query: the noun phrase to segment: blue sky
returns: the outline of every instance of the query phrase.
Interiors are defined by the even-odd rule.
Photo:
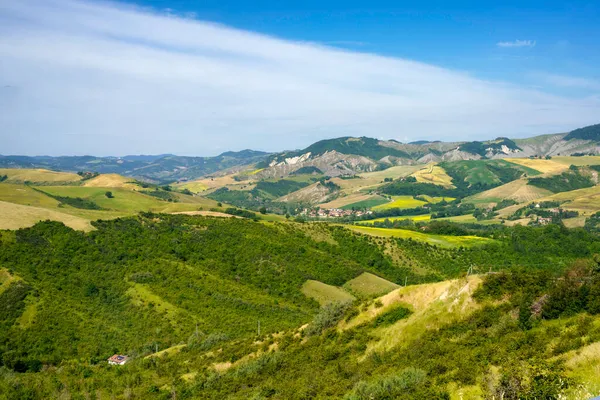
[[[172,153],[190,155],[214,155],[223,151],[250,148],[272,151],[304,147],[319,139],[349,135],[410,140],[483,140],[499,136],[522,137],[536,134],[561,132],[600,121],[600,4],[596,2],[445,2],[340,1],[318,2],[145,0],[113,2],[90,0],[0,0],[0,136],[3,154],[80,154],[117,155],[147,153]]]
[[[588,1],[504,1],[500,2],[478,1],[301,1],[291,2],[269,1],[217,1],[148,0],[131,3],[179,14],[191,13],[195,18],[222,23],[230,26],[293,40],[310,41],[348,49],[410,59],[469,72],[486,79],[498,79],[521,83],[535,84],[536,73],[541,73],[580,77],[600,81],[600,2]],[[567,94],[576,89],[578,93],[586,92],[584,85],[551,85],[543,79],[538,84],[548,84],[548,89]],[[514,42],[518,40],[535,42],[534,46],[500,47],[497,43]]]

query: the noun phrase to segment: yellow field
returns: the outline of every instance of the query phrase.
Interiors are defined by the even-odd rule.
[[[426,202],[419,200],[414,199],[412,196],[393,196],[391,202],[377,206],[372,208],[374,210],[384,210],[394,208],[400,208],[402,209],[419,207],[427,203]]]
[[[493,240],[474,236],[459,236],[431,235],[414,231],[399,229],[378,228],[372,227],[353,225],[355,226],[346,226],[350,229],[357,232],[374,236],[387,237],[395,237],[405,239],[410,239],[417,240],[434,245],[444,247],[473,246],[485,244],[493,242]]]
[[[358,222],[358,224],[372,224],[376,222],[384,222],[385,220],[394,221],[401,220],[405,220],[409,219],[415,222],[429,221],[431,219],[431,215],[429,214],[425,214],[427,215],[407,216],[390,217],[384,218],[379,218],[371,220],[367,220]]]
[[[567,201],[561,207],[568,210],[578,211],[582,214],[587,215],[600,211],[600,186],[594,186],[594,187],[575,190],[567,192],[559,193],[540,199],[541,201],[546,200],[550,200]]]
[[[590,165],[600,165],[600,156],[585,156],[581,157],[565,156],[555,156],[551,159],[557,162],[566,165],[567,167],[571,165],[581,166]]]
[[[343,286],[353,293],[360,297],[365,297],[380,296],[388,293],[400,287],[400,286],[394,283],[367,272],[366,272],[345,283]]]
[[[428,183],[439,185],[449,188],[454,187],[452,184],[452,178],[448,175],[444,169],[434,164],[430,164],[425,167],[419,170],[411,175],[417,179],[417,182]]]
[[[125,177],[117,174],[102,174],[94,178],[84,181],[83,186],[88,187],[122,188],[126,188],[134,190],[141,189],[141,187],[134,183],[134,179]]]
[[[62,222],[66,225],[74,229],[88,231],[93,229],[88,219],[83,218],[71,215],[54,210],[38,207],[29,206],[0,201],[0,229],[18,229],[35,225],[38,221],[49,220]]]
[[[52,183],[77,182],[81,180],[80,176],[74,173],[52,171],[44,169],[0,169],[0,176],[7,175],[8,177],[7,182],[23,182],[27,181],[33,183]]]
[[[528,185],[526,179],[519,179],[477,194],[469,197],[464,201],[476,204],[481,206],[494,204],[499,202],[504,199],[512,199],[520,203],[532,201],[541,198],[551,195],[553,193],[545,189],[539,188],[534,186]]]
[[[342,289],[338,287],[330,285],[314,280],[307,280],[301,288],[302,293],[318,302],[322,305],[336,301],[350,301],[354,300],[354,296]]]
[[[418,197],[426,199],[429,203],[438,203],[442,201],[450,202],[455,200],[455,198],[451,197],[434,197],[426,195],[421,195]]]
[[[554,158],[550,160],[540,159],[518,158],[507,158],[504,160],[512,163],[534,169],[544,174],[558,174],[568,169],[569,164],[558,162]]]

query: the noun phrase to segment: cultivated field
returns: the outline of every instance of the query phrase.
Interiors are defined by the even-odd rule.
[[[452,178],[448,175],[444,169],[434,164],[430,164],[425,167],[419,170],[411,175],[417,179],[417,182],[428,183],[439,185],[449,188],[454,187],[452,184]]]
[[[580,157],[566,156],[556,156],[551,158],[552,160],[563,164],[567,166],[574,165],[578,166],[595,165],[600,165],[600,156],[584,156]]]
[[[485,244],[493,242],[493,240],[474,236],[457,236],[431,235],[414,231],[399,229],[378,228],[354,225],[355,226],[346,226],[350,229],[356,232],[362,233],[374,236],[387,237],[395,237],[405,239],[412,239],[443,247],[473,246]]]
[[[391,202],[390,202],[373,207],[372,206],[373,210],[384,210],[394,208],[398,208],[402,209],[419,207],[427,203],[420,200],[415,199],[411,196],[393,196]]]
[[[544,174],[559,174],[564,171],[568,169],[569,164],[558,162],[553,159],[549,160],[541,159],[517,158],[507,158],[506,161],[523,166],[531,168],[540,172]]]

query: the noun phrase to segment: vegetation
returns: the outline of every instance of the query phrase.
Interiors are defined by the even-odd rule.
[[[554,193],[558,193],[595,186],[590,176],[581,173],[578,167],[571,166],[568,171],[561,173],[562,174],[543,178],[539,177],[529,179],[529,184],[538,187],[549,190]]]
[[[569,140],[574,139],[585,140],[600,141],[600,124],[595,124],[597,125],[593,125],[573,130],[569,134],[564,137],[564,140]]]

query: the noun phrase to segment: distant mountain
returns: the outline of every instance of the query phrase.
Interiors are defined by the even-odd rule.
[[[238,152],[227,152],[215,157],[189,157],[170,155],[133,155],[122,157],[68,156],[59,157],[39,156],[32,157],[26,156],[0,156],[0,168],[41,168],[65,171],[90,171],[102,173],[113,173],[153,182],[169,182],[193,179],[209,174],[228,169],[256,163],[264,159],[269,153],[250,150],[245,150]]]
[[[308,169],[321,171],[325,175],[334,177],[385,169],[397,165],[407,165],[434,162],[525,157],[542,157],[560,155],[600,154],[600,124],[576,129],[568,133],[543,135],[524,139],[511,139],[504,137],[486,141],[454,142],[428,141],[424,140],[402,143],[396,140],[381,140],[365,137],[343,137],[318,141],[304,149],[277,153],[268,153],[249,149],[236,152],[228,151],[214,157],[186,157],[167,154],[163,155],[131,155],[123,157],[100,157],[88,156],[56,157],[0,156],[0,168],[43,168],[66,171],[92,171],[102,173],[114,173],[154,182],[169,182],[190,180],[224,171],[253,168],[253,175],[259,179],[282,178]]]
[[[465,142],[415,141],[406,144],[393,140],[380,140],[364,137],[344,137],[319,141],[304,149],[273,154],[256,166],[263,169],[256,175],[260,178],[278,178],[287,176],[308,167],[317,168],[327,176],[340,176],[383,169],[396,165],[406,165],[433,162],[506,158],[519,157],[591,154],[600,154],[600,124],[577,129],[572,132],[538,136],[526,139],[510,139],[506,137],[500,137],[494,140]]]

